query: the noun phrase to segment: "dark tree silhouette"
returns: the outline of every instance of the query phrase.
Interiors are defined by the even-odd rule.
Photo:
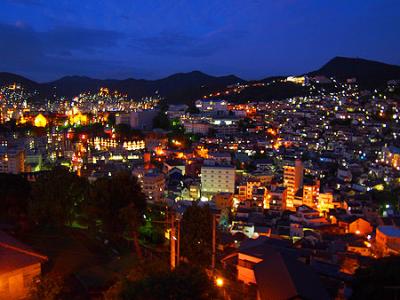
[[[92,220],[92,227],[95,220],[99,220],[102,231],[112,238],[123,237],[126,233],[133,239],[137,253],[140,257],[141,253],[138,238],[139,227],[143,224],[143,217],[146,207],[146,199],[135,177],[126,172],[116,173],[112,178],[101,178],[95,181],[90,190],[90,196],[88,202],[85,206],[85,210],[88,214],[88,218]]]
[[[376,260],[368,267],[364,268],[360,268],[356,271],[352,285],[353,291],[351,299],[399,299],[400,295],[400,257],[390,257]]]
[[[209,265],[211,260],[212,246],[212,214],[210,208],[207,206],[200,207],[195,202],[193,205],[187,208],[183,215],[181,223],[181,243],[182,255],[188,259],[191,263],[205,266]]]
[[[49,225],[62,226],[66,224],[71,224],[76,216],[77,210],[80,204],[84,201],[88,185],[86,179],[82,178],[62,167],[56,167],[53,170],[40,174],[32,186],[32,193],[29,205],[29,216],[36,222],[42,225]]]

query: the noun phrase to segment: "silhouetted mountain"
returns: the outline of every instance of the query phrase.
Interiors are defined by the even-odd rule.
[[[359,58],[335,57],[318,70],[308,73],[308,75],[323,75],[329,77],[334,77],[339,80],[344,80],[350,78],[357,78],[357,82],[362,86],[368,88],[373,88],[386,85],[386,82],[393,79],[400,79],[400,66],[393,65]]]
[[[14,83],[18,83],[30,90],[39,88],[39,84],[31,80],[19,75],[11,73],[5,72],[0,72],[0,86],[13,84]]]
[[[247,82],[233,75],[217,77],[208,75],[199,71],[193,71],[188,73],[179,73],[157,80],[149,80],[128,78],[123,80],[107,79],[103,80],[80,76],[67,76],[48,83],[38,83],[21,76],[9,73],[0,73],[0,86],[16,82],[22,84],[26,89],[39,91],[39,99],[51,98],[54,93],[59,96],[73,97],[82,92],[96,92],[102,87],[107,87],[112,91],[116,90],[126,94],[135,99],[153,95],[157,92],[170,103],[190,103],[202,96],[223,89],[228,85]],[[391,65],[378,62],[355,58],[335,57],[318,70],[306,74],[309,75],[323,75],[341,80],[356,77],[359,84],[365,88],[383,87],[389,79],[400,79],[400,66]],[[263,87],[251,87],[243,90],[240,94],[227,97],[233,101],[280,99],[287,97],[307,95],[306,88],[289,83],[275,82],[285,77],[276,76],[257,81],[249,81],[249,83],[264,82],[270,84]]]
[[[178,73],[159,80],[139,80],[130,78],[123,80],[116,80],[110,79],[102,80],[79,76],[68,76],[46,84],[56,89],[57,95],[61,95],[71,97],[85,91],[89,91],[94,92],[98,91],[100,87],[107,87],[111,90],[116,90],[125,93],[134,98],[139,99],[142,97],[154,95],[157,92],[169,101],[174,103],[191,101],[199,97],[216,89],[225,87],[227,85],[245,81],[233,75],[228,76],[216,77],[205,74],[199,71],[195,71],[188,73]]]

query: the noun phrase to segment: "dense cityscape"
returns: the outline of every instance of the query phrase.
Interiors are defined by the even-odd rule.
[[[361,58],[333,57],[315,71],[274,74],[263,79],[245,80],[233,75],[213,76],[197,71],[178,73],[159,79],[96,79],[80,75],[98,68],[125,70],[124,62],[115,68],[106,51],[118,44],[103,27],[77,33],[65,27],[45,28],[59,17],[40,12],[45,19],[36,30],[18,20],[5,39],[1,32],[8,26],[0,22],[0,41],[8,40],[10,51],[0,50],[0,67],[12,72],[0,72],[0,299],[155,299],[283,300],[288,299],[400,299],[400,66]],[[169,64],[138,55],[143,62],[169,71],[176,55],[196,60],[203,56],[209,47],[193,38],[175,33],[175,39],[164,32],[167,46],[158,44],[158,38],[142,41],[140,47],[152,55],[155,47]],[[25,60],[13,53],[13,36],[36,34],[43,45],[30,52],[41,51],[49,40],[57,52]],[[6,1],[7,18],[13,19],[12,9],[21,10],[28,20],[36,5],[52,10],[52,4],[39,1]],[[66,76],[54,81],[31,80],[28,72],[50,76],[71,70],[76,69],[80,76]],[[205,35],[216,45],[213,35],[223,31],[222,43],[229,45],[227,29],[211,22],[202,28],[217,27]],[[94,24],[99,12],[89,4],[81,9],[89,13],[88,21]],[[248,64],[224,50],[229,64],[235,67]],[[254,68],[259,72],[264,58],[255,54]],[[32,63],[44,58],[53,62],[53,68]],[[54,56],[61,61],[66,57],[77,57],[78,65],[70,58],[65,65],[55,63]],[[104,65],[97,63],[98,54],[103,55]],[[241,6],[232,5],[242,18]],[[121,45],[121,56],[130,57]],[[64,49],[71,38],[74,47]],[[15,55],[15,67],[7,61]],[[179,9],[170,15],[181,18]],[[290,64],[282,60],[282,71]],[[57,41],[55,32],[65,36]],[[287,2],[284,7],[301,5]],[[110,20],[125,19],[113,15]],[[100,43],[94,36],[105,38]],[[184,48],[174,49],[176,43]],[[66,19],[71,18],[66,8]]]

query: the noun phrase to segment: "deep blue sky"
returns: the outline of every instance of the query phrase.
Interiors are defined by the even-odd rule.
[[[235,74],[246,79],[256,79],[271,75],[300,73],[318,68],[329,59],[337,55],[367,58],[400,65],[400,0],[318,0],[228,0],[224,1],[186,0],[135,1],[131,0],[0,0],[0,71],[15,72],[40,81],[51,80],[66,75],[86,75],[101,78],[158,78],[177,72],[199,70],[215,75]]]

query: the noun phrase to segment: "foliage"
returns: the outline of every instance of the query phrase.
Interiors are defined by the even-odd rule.
[[[200,207],[195,203],[186,209],[181,222],[181,254],[188,259],[191,263],[205,266],[210,264],[212,249],[212,214],[209,206]]]
[[[228,208],[224,208],[221,210],[221,214],[219,220],[219,226],[222,228],[228,228],[228,227],[231,222],[232,218],[232,214],[230,208],[226,207]]]
[[[61,296],[65,291],[64,281],[62,277],[58,276],[53,276],[47,275],[49,276],[40,276],[34,279],[30,291],[30,299],[35,300],[53,300],[60,299]]]
[[[126,172],[120,172],[109,178],[101,178],[95,181],[91,187],[88,202],[85,204],[84,209],[88,215],[88,219],[92,221],[91,227],[96,226],[96,220],[100,220],[101,230],[111,238],[116,237],[121,237],[127,232],[133,236],[136,247],[138,247],[137,240],[138,231],[143,222],[143,217],[146,207],[146,199],[135,177]],[[139,251],[139,247],[135,250]]]
[[[353,284],[352,283],[353,293],[351,299],[394,299],[398,297],[399,293],[398,287],[400,284],[400,257],[390,257],[373,261],[372,265],[366,268],[359,268],[355,274]]]
[[[22,216],[26,214],[26,210],[28,202],[30,191],[30,186],[27,180],[22,177],[18,175],[8,174],[0,174],[0,216],[1,220],[6,221],[11,221],[18,222]]]
[[[67,224],[71,224],[80,204],[84,201],[88,185],[87,181],[83,178],[81,178],[74,173],[69,172],[68,169],[61,167],[56,167],[53,170],[40,174],[32,186],[32,193],[29,208],[30,217],[36,222],[40,224],[46,224],[60,226]]]
[[[114,292],[112,298],[109,293],[106,299],[144,299],[148,300],[169,299],[194,299],[218,299],[218,293],[212,282],[204,271],[198,268],[186,265],[177,267],[174,271],[166,271],[155,273],[140,280],[132,281],[127,280],[120,283],[116,293]]]
[[[390,205],[391,208],[398,209],[398,204],[400,199],[399,196],[399,189],[392,189],[388,190],[380,191],[376,190],[372,190],[370,193],[373,201],[380,205],[380,211],[386,210],[386,205]]]
[[[170,122],[164,110],[160,110],[160,111],[157,116],[153,119],[153,127],[156,128],[160,128],[165,130],[169,130],[170,128]]]
[[[118,135],[124,138],[131,138],[133,137],[138,138],[142,138],[143,136],[142,132],[138,130],[134,129],[131,129],[130,125],[124,124],[119,124],[115,126],[115,130],[117,134]]]
[[[162,244],[165,240],[164,236],[165,225],[161,222],[165,221],[165,215],[162,214],[162,206],[153,205],[148,207],[146,213],[146,220],[144,225],[140,227],[139,231],[142,238],[146,241],[155,244]]]

